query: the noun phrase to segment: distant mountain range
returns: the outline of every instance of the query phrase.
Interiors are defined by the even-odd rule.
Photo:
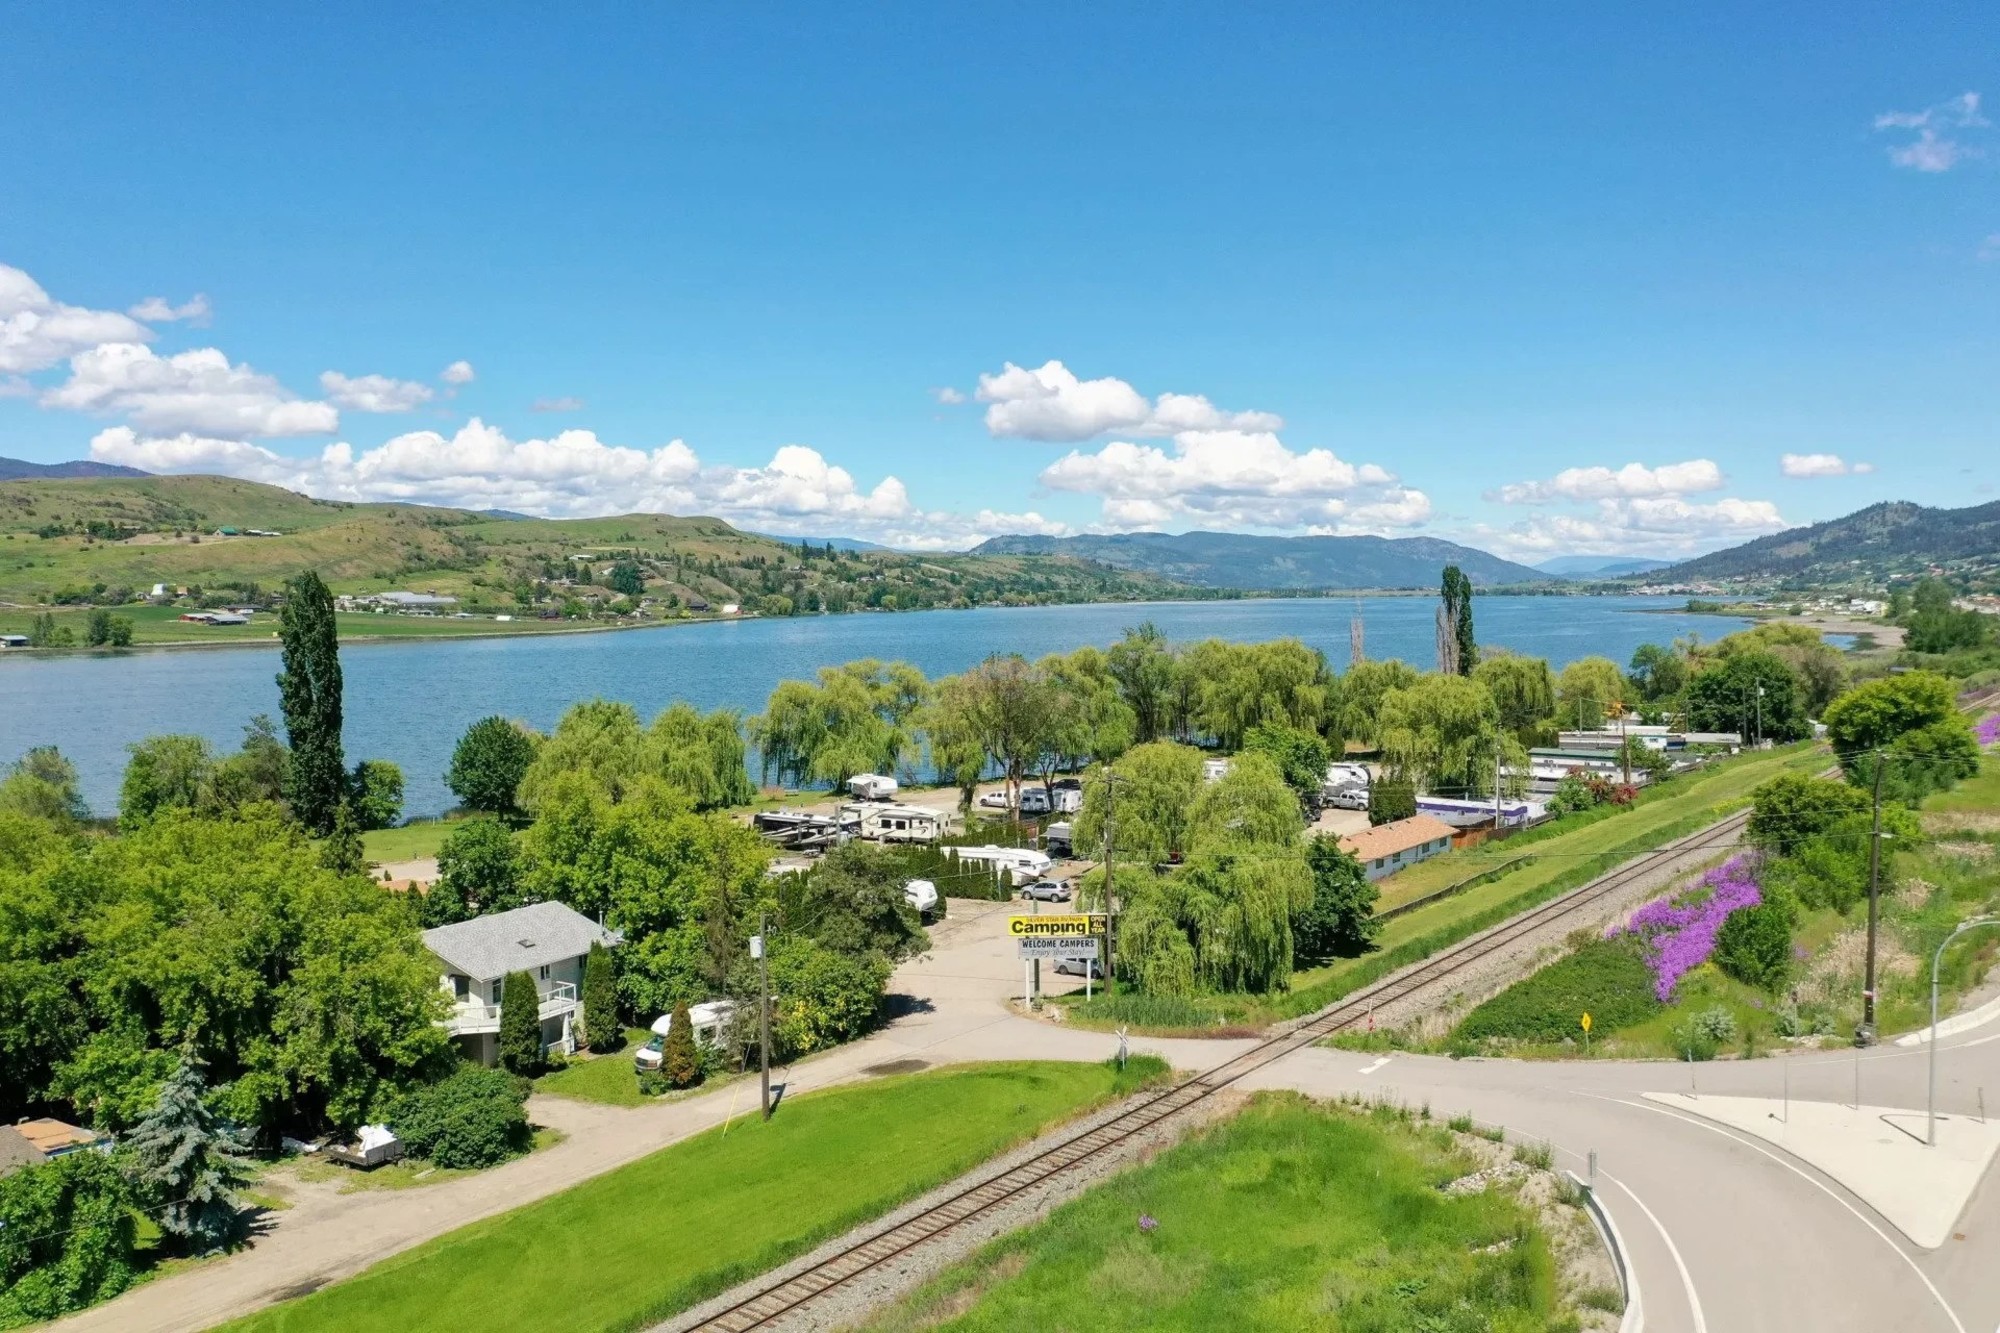
[[[1838,519],[1782,532],[1665,568],[1649,578],[1661,582],[1769,578],[1811,583],[1880,582],[1892,574],[1919,572],[1933,564],[1986,568],[2000,567],[2000,501],[1961,509],[1930,508],[1907,502],[1884,502]]]
[[[1457,564],[1476,586],[1549,583],[1550,574],[1442,539],[1420,537],[1391,539],[1371,536],[1280,537],[1198,531],[1179,534],[1148,532],[1059,538],[1027,535],[997,536],[972,549],[974,555],[1067,555],[1201,586],[1248,590],[1435,588],[1444,565]]]
[[[1636,575],[1667,567],[1672,561],[1601,556],[1576,555],[1559,557],[1540,562],[1536,567],[1546,573],[1568,578],[1588,578],[1615,579]]]
[[[130,467],[80,460],[49,464],[42,464],[0,456],[0,481],[30,479],[66,479],[96,477],[144,477],[152,474]]]

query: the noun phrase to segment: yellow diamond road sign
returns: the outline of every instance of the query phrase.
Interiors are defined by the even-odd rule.
[[[1591,1016],[1588,1012],[1584,1012],[1581,1017],[1580,1023],[1583,1031],[1587,1033],[1591,1030],[1592,1024],[1592,1020]]]

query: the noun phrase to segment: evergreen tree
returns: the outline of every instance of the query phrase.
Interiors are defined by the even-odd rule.
[[[1473,590],[1470,580],[1457,565],[1444,567],[1441,583],[1441,596],[1448,629],[1455,641],[1456,650],[1454,660],[1457,674],[1470,675],[1478,663],[1478,653],[1474,631],[1472,606]]]
[[[503,990],[498,1045],[499,1060],[509,1071],[524,1077],[532,1076],[541,1069],[543,1062],[538,992],[533,978],[527,972],[513,972],[507,976]]]
[[[623,1030],[618,1018],[615,981],[610,954],[600,943],[592,943],[584,966],[582,998],[585,1034],[592,1051],[602,1053],[616,1050],[623,1042]]]
[[[663,1045],[661,1070],[670,1085],[677,1089],[692,1087],[701,1081],[702,1071],[687,1005],[682,1001],[675,1004]]]
[[[322,836],[332,831],[337,812],[347,792],[348,778],[342,751],[342,680],[332,596],[317,574],[309,570],[287,583],[287,597],[280,616],[281,670],[277,680],[291,754],[285,792],[295,814],[308,829]]]
[[[366,873],[366,858],[355,818],[348,803],[342,802],[336,807],[332,829],[320,849],[320,859],[322,867],[339,875],[361,875]]]
[[[159,1223],[166,1232],[179,1238],[189,1253],[200,1254],[222,1248],[240,1236],[241,1207],[236,1191],[247,1182],[246,1147],[232,1130],[220,1122],[203,1100],[205,1092],[204,1063],[185,1048],[176,1067],[163,1086],[155,1107],[125,1138],[140,1189],[160,1206]]]

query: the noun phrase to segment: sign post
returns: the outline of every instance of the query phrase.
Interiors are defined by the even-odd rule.
[[[1016,941],[1017,955],[1024,964],[1024,1003],[1032,1008],[1034,989],[1034,974],[1042,960],[1082,962],[1085,966],[1086,996],[1090,993],[1091,980],[1090,969],[1097,961],[1104,932],[1104,917],[1094,914],[1037,914],[1025,916],[1009,916],[1008,933]]]
[[[1580,1024],[1583,1034],[1584,1053],[1587,1059],[1589,1055],[1589,1036],[1592,1026],[1592,1016],[1586,1011],[1581,1014]]]

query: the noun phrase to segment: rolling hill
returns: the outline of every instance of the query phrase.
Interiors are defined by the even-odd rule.
[[[2000,571],[2000,501],[1961,509],[1930,508],[1907,502],[1883,502],[1838,519],[1793,529],[1705,555],[1645,576],[1648,582],[1777,580],[1805,584],[1878,586],[1893,575],[1919,573],[1934,565],[1989,578]]]
[[[221,476],[128,477],[0,481],[0,604],[117,602],[160,583],[251,597],[306,569],[316,569],[336,592],[365,593],[406,588],[457,596],[469,606],[508,611],[605,603],[615,599],[602,585],[614,561],[637,565],[646,596],[665,606],[729,603],[783,610],[913,609],[917,607],[1172,598],[1202,594],[1164,579],[1068,555],[970,556],[810,550],[739,531],[718,518],[644,514],[564,520],[494,516],[451,508],[316,500],[276,487]]]
[[[13,458],[0,457],[0,481],[23,479],[55,479],[93,477],[142,477],[150,475],[142,470],[111,464],[85,460],[79,460],[50,464],[41,464]]]
[[[1665,568],[1673,562],[1667,560],[1578,555],[1553,558],[1539,562],[1536,568],[1546,573],[1572,579],[1583,578],[1608,580],[1624,578]]]
[[[1544,572],[1441,539],[1420,537],[1392,539],[1368,536],[1280,537],[1198,531],[1180,534],[1150,532],[1062,538],[1020,535],[993,538],[972,549],[974,555],[1066,554],[1191,584],[1240,590],[1400,589],[1437,587],[1442,567],[1457,563],[1476,586],[1547,584],[1553,579]]]

